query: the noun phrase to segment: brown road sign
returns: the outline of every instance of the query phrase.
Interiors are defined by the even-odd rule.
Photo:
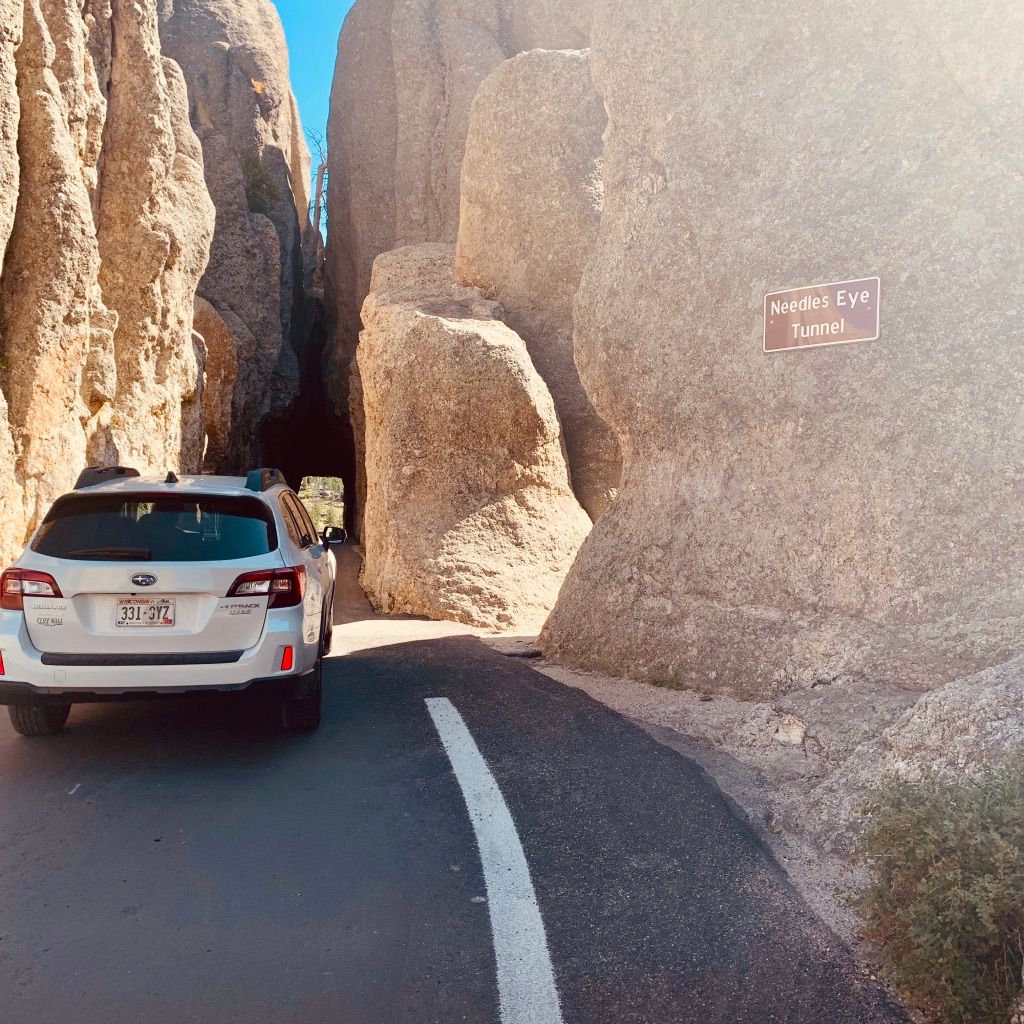
[[[764,352],[770,352],[877,340],[880,335],[880,278],[872,278],[816,285],[769,293],[764,299]]]

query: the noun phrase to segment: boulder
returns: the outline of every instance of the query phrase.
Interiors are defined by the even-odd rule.
[[[848,20],[809,0],[767,0],[742,15],[711,1],[641,0],[628,6],[599,0],[592,38],[595,83],[608,111],[601,232],[576,301],[577,366],[596,411],[616,430],[625,457],[622,489],[580,553],[541,641],[549,656],[581,668],[756,698],[813,685],[821,679],[867,679],[924,691],[1011,658],[1024,644],[1024,533],[1021,394],[1024,383],[1024,279],[1019,272],[1019,242],[1024,226],[1024,183],[1019,174],[1024,83],[1020,62],[991,60],[1008,34],[1024,28],[1019,4],[995,0],[981,16],[968,0],[898,6],[871,0]],[[876,342],[767,353],[762,350],[763,297],[778,288],[880,276],[883,336]]]
[[[849,851],[858,837],[860,816],[873,794],[887,777],[916,781],[926,774],[935,774],[954,782],[1006,763],[1024,748],[1024,657],[1019,657],[926,693],[885,729],[857,745],[848,758],[809,793],[803,805],[789,812],[791,828],[805,828],[836,850]]]
[[[365,512],[363,586],[379,611],[449,619],[484,628],[536,628],[546,615],[591,522],[570,491],[559,426],[550,393],[534,369],[522,339],[496,317],[500,309],[477,290],[459,285],[454,278],[454,247],[426,243],[379,256],[362,316],[365,324],[357,355],[364,398],[368,487]]]
[[[606,119],[602,102],[593,87],[588,52],[531,50],[502,63],[481,85],[472,106],[461,180],[461,210],[457,248],[457,274],[462,283],[478,287],[503,307],[505,321],[523,338],[534,364],[551,391],[563,429],[572,484],[581,503],[594,520],[604,512],[618,485],[621,466],[617,440],[596,413],[582,386],[573,356],[573,304],[585,264],[595,243],[600,221],[602,187],[600,165]]]
[[[906,778],[916,778],[923,771],[937,771],[953,776],[974,772],[987,765],[997,765],[1024,749],[1024,658],[1018,657],[1007,663],[946,685],[925,695],[882,735],[879,747],[885,752],[878,766],[879,774],[893,773]],[[865,750],[857,759],[867,759]]]
[[[329,217],[327,302],[336,329],[329,365],[330,385],[338,415],[349,417],[351,382],[361,306],[369,288],[371,269],[376,256],[393,248],[423,242],[455,243],[459,220],[460,175],[472,101],[485,78],[508,58],[529,48],[578,48],[586,46],[592,0],[523,0],[514,4],[496,0],[359,0],[347,17],[340,38],[329,125]],[[340,439],[361,467],[362,441],[357,424],[353,434]]]

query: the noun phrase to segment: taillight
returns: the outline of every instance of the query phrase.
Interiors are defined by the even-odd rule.
[[[25,597],[42,598],[61,598],[62,594],[54,578],[46,573],[20,569],[8,569],[0,578],[0,607],[9,610],[23,610],[23,601]]]
[[[245,574],[237,579],[227,593],[226,597],[269,596],[269,608],[292,607],[301,604],[304,596],[306,572],[305,567],[292,567],[283,569],[259,571]]]
[[[239,577],[228,591],[226,597],[262,596],[270,593],[273,576],[273,571],[249,573]]]

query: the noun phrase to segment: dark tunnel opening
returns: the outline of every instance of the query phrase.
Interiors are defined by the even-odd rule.
[[[356,465],[354,440],[350,420],[337,414],[326,387],[326,363],[329,327],[323,303],[318,299],[307,298],[305,305],[306,328],[302,333],[304,341],[297,354],[299,363],[299,394],[284,416],[268,419],[262,424],[260,442],[264,464],[281,470],[292,487],[297,490],[306,476],[338,477],[343,480],[345,488],[345,523],[351,535],[355,533]]]

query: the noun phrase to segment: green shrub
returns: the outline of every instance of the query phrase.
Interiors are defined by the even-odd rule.
[[[246,188],[246,196],[250,211],[256,213],[269,214],[280,200],[281,195],[279,187],[266,167],[260,159],[254,156],[245,158],[243,166]]]
[[[870,868],[871,883],[858,902],[866,923],[866,937],[880,947],[893,979],[908,1000],[930,1011],[942,1024],[1003,1024],[1020,989],[1024,946],[1024,756],[1003,769],[987,771],[975,779],[950,784],[933,775],[918,782],[887,780],[869,809],[869,822],[858,855]]]

